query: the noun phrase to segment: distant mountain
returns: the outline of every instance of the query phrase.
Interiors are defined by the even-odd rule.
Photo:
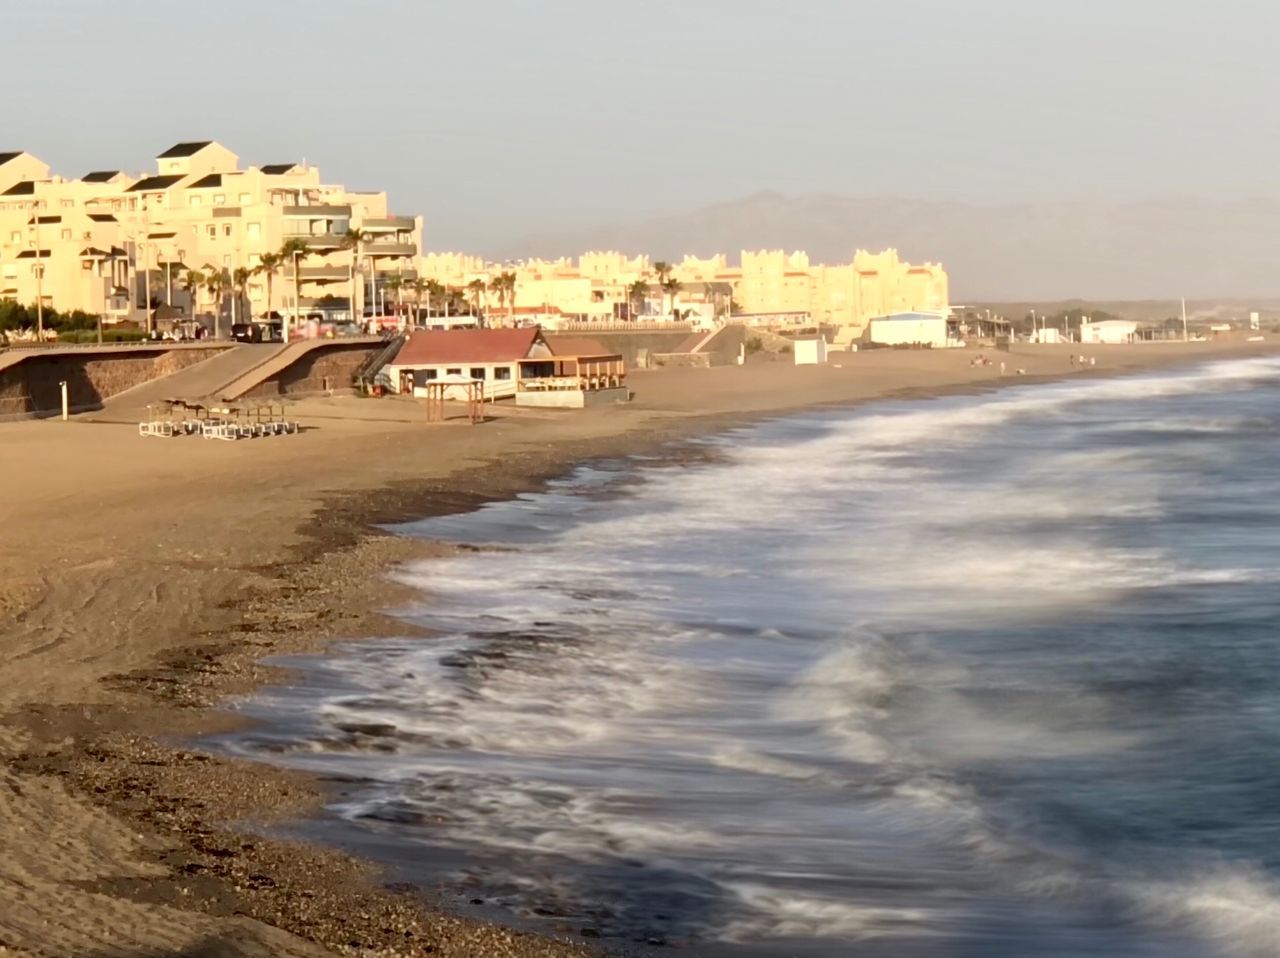
[[[1158,199],[1127,203],[1067,202],[980,204],[936,200],[818,195],[790,196],[766,192],[677,214],[583,230],[533,235],[502,253],[510,257],[575,255],[587,249],[614,249],[671,260],[691,254],[728,253],[734,261],[741,249],[779,248],[806,250],[814,262],[847,262],[855,250],[895,247],[910,261],[941,261],[950,273],[953,301],[1068,299],[1163,299],[1176,296],[1246,298],[1280,294],[1280,199],[1229,201]]]

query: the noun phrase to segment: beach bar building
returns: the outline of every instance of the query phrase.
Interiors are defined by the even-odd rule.
[[[870,342],[887,346],[939,348],[962,344],[953,334],[953,326],[947,312],[913,311],[882,316],[871,319],[868,329]]]
[[[416,330],[384,369],[395,391],[417,397],[467,401],[474,394],[468,383],[478,382],[484,400],[515,398],[518,405],[576,408],[627,398],[624,360],[591,339],[563,338],[554,351],[538,326],[488,329]],[[440,384],[450,385],[442,393]]]
[[[550,358],[552,351],[538,326],[525,328],[418,330],[410,335],[395,357],[385,368],[394,389],[403,394],[425,397],[430,381],[446,378],[478,380],[482,383],[484,399],[489,400],[515,397],[520,362],[524,360]],[[459,395],[447,397],[461,400],[465,398],[459,389]]]

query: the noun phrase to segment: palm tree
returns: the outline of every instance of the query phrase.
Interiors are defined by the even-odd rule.
[[[423,293],[427,291],[428,286],[427,282],[420,277],[416,277],[405,283],[414,295],[414,324],[418,325],[420,318]]]
[[[294,302],[293,319],[297,322],[300,311],[301,260],[309,254],[310,249],[305,240],[299,237],[293,237],[284,242],[279,253],[283,262],[290,262],[293,267],[294,293]],[[286,343],[290,340],[287,320],[282,331],[283,339]]]
[[[674,315],[676,312],[676,297],[682,287],[682,283],[677,279],[671,276],[669,276],[660,283],[664,293],[669,297],[670,305],[669,314]]]
[[[428,295],[428,316],[438,313],[440,301],[444,291],[444,286],[438,280],[432,279],[427,281],[425,285]]]
[[[637,279],[627,287],[627,295],[628,303],[631,308],[633,319],[643,312],[649,285],[645,279]]]
[[[492,278],[488,284],[488,290],[497,297],[499,310],[506,306],[507,292],[505,281],[505,273]]]
[[[228,284],[223,272],[209,265],[205,265],[207,270],[204,276],[204,286],[213,301],[214,311],[214,338],[220,338],[220,323],[222,311],[223,300]]]
[[[666,296],[671,295],[671,310],[674,310],[674,295],[679,292],[680,283],[672,278],[673,267],[665,261],[658,261],[654,263],[653,269],[657,276],[658,283],[664,292],[664,312],[669,313],[666,307]]]
[[[266,305],[263,318],[269,319],[272,307],[272,279],[279,272],[284,260],[283,254],[268,252],[260,256],[259,263],[253,271],[264,276],[266,283]]]
[[[466,287],[469,292],[473,315],[479,316],[481,309],[481,302],[486,290],[486,285],[484,280],[477,278],[470,281]]]
[[[204,284],[204,276],[199,270],[188,268],[183,277],[181,287],[188,295],[190,299],[191,313],[190,318],[194,319],[198,304],[199,294]]]
[[[498,278],[498,282],[504,293],[507,306],[508,319],[507,326],[514,326],[514,312],[516,296],[516,288],[517,278],[515,272],[503,272]]]
[[[368,232],[358,228],[348,228],[342,237],[342,249],[351,251],[350,278],[350,308],[353,321],[360,321],[363,317],[363,311],[358,315],[356,311],[356,279],[358,268],[358,261],[361,244],[368,238]]]
[[[243,321],[245,312],[245,305],[247,301],[247,287],[253,271],[243,267],[238,267],[231,273],[232,288],[234,293],[233,308],[233,322],[238,319]]]
[[[405,280],[402,274],[397,272],[389,275],[384,282],[384,288],[394,293],[396,298],[397,308],[397,313],[402,316],[402,309],[403,303],[402,294],[405,284]]]

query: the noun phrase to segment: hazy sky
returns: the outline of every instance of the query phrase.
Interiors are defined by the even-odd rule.
[[[95,168],[151,169],[154,155],[181,138],[218,138],[249,164],[307,158],[335,183],[389,190],[396,211],[423,213],[428,247],[493,250],[529,233],[666,212],[764,190],[994,199],[1018,198],[1276,195],[1279,8],[1273,2],[1160,0],[798,0],[504,0],[207,0],[0,0],[0,47],[6,74],[0,93],[0,150],[25,147],[71,177]]]

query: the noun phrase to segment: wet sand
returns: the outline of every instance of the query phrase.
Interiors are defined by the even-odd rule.
[[[763,363],[709,370],[675,369],[633,373],[634,403],[566,414],[499,407],[483,426],[425,424],[420,406],[402,400],[306,400],[294,406],[307,431],[295,437],[223,443],[196,439],[142,440],[130,424],[77,419],[0,425],[0,753],[5,761],[0,804],[0,953],[23,955],[570,955],[590,953],[592,929],[565,928],[563,941],[509,930],[432,908],[433,889],[389,887],[375,869],[342,853],[274,840],[263,826],[316,811],[331,783],[199,753],[190,737],[234,722],[216,703],[287,675],[259,663],[261,657],[317,649],[330,641],[405,629],[377,611],[397,603],[398,590],[379,573],[393,564],[443,548],[386,535],[376,524],[463,509],[533,488],[584,459],[624,455],[742,420],[798,407],[1034,381],[1038,377],[1098,375],[1174,363],[1274,351],[1271,344],[1169,344],[1103,348],[1023,347],[992,357],[1028,371],[1028,379],[969,365],[975,351],[859,353],[820,368]],[[1082,351],[1098,360],[1087,372],[1073,371],[1067,356]]]

